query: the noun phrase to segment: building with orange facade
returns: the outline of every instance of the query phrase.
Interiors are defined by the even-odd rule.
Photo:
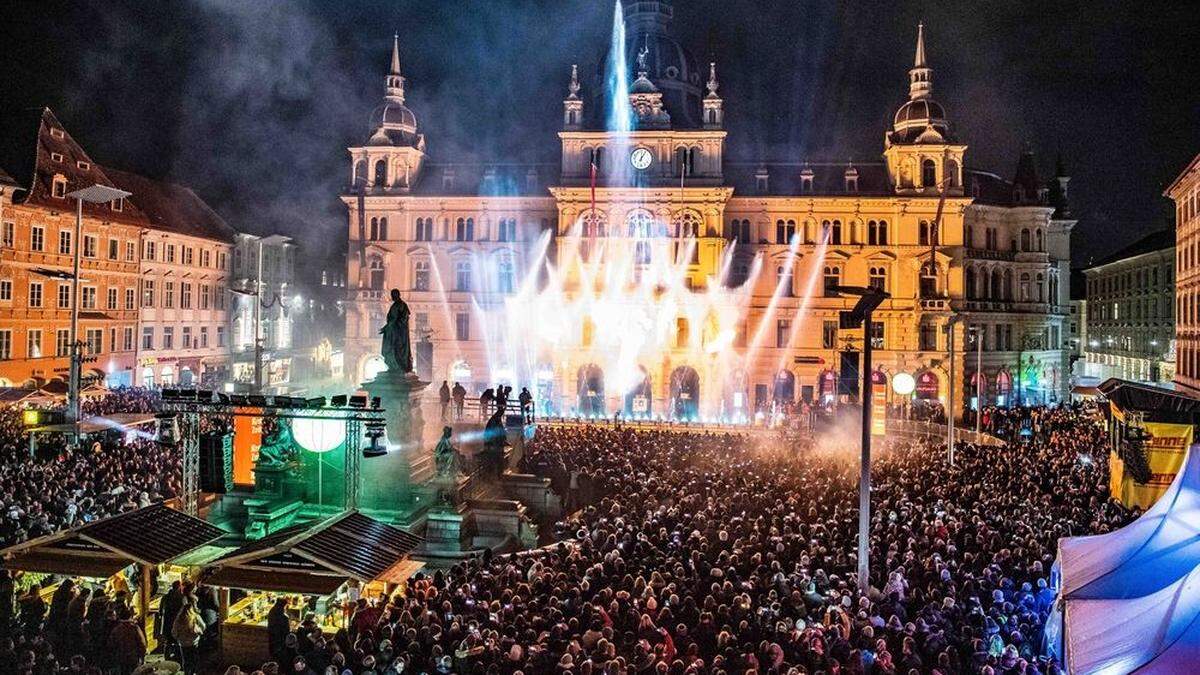
[[[228,366],[226,319],[229,251],[234,232],[190,190],[98,165],[46,108],[29,120],[28,132],[29,152],[6,163],[0,186],[0,386],[37,386],[68,377],[74,246],[81,246],[79,339],[87,343],[90,360],[84,367],[84,377],[111,385],[166,384],[179,381],[184,367],[198,375],[207,369],[215,376]],[[106,204],[84,203],[80,242],[75,240],[77,203],[68,194],[96,183],[132,192],[129,198]],[[194,295],[178,311],[159,311],[168,280]],[[165,344],[162,335],[167,331],[180,336]],[[177,261],[167,262],[169,249],[176,248]],[[185,349],[185,334],[194,346]],[[150,249],[164,253],[149,256]]]
[[[1175,331],[1177,344],[1175,381],[1180,389],[1193,395],[1200,394],[1200,155],[1196,155],[1163,194],[1174,201],[1176,209],[1175,249]]]

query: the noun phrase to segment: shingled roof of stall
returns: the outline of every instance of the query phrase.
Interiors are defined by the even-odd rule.
[[[170,562],[194,550],[216,541],[227,534],[219,528],[160,503],[25,542],[0,551],[5,568],[25,571],[75,575],[97,578],[106,578],[132,564],[158,565]]]
[[[408,563],[408,555],[424,542],[422,538],[352,510],[310,525],[293,526],[246,544],[211,563],[213,572],[208,581],[211,585],[264,591],[309,593],[327,595],[350,579],[365,583],[379,579],[392,579],[390,572]]]

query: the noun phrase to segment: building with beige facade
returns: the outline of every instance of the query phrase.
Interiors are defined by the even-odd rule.
[[[1200,155],[1197,155],[1171,184],[1163,194],[1174,201],[1176,209],[1175,252],[1176,281],[1175,291],[1177,358],[1176,382],[1180,389],[1194,395],[1200,393],[1200,296]]]
[[[1068,385],[1064,325],[1068,310],[1070,216],[1067,210],[1065,176],[1042,182],[1031,154],[1022,155],[1012,180],[967,167],[967,141],[956,136],[944,107],[933,98],[933,77],[920,28],[905,99],[884,135],[881,160],[842,162],[797,160],[744,164],[728,161],[718,64],[700,64],[670,34],[671,2],[627,4],[631,70],[629,131],[612,131],[596,95],[586,101],[574,72],[563,105],[560,161],[554,165],[436,163],[430,158],[414,112],[407,107],[398,45],[394,46],[382,104],[375,111],[365,143],[349,149],[351,170],[345,194],[351,245],[347,261],[346,372],[351,381],[367,380],[383,367],[378,351],[389,288],[399,288],[410,306],[415,333],[431,344],[431,356],[417,368],[422,378],[463,383],[472,394],[500,382],[529,387],[542,407],[566,413],[610,415],[615,411],[671,417],[744,417],[803,401],[823,403],[855,397],[839,380],[859,365],[863,331],[839,329],[839,313],[854,303],[832,290],[838,285],[879,286],[892,296],[876,311],[871,332],[879,381],[907,372],[918,383],[912,397],[935,407],[949,403],[949,338],[956,342],[957,411],[975,401],[977,382],[986,404],[1060,401]],[[984,340],[982,377],[976,377],[976,357],[963,358],[969,334]]]

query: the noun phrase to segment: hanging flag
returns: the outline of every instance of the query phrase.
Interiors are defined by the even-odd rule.
[[[590,177],[591,199],[591,209],[594,214],[596,201],[596,183],[598,170],[595,161],[593,160],[590,165]]]

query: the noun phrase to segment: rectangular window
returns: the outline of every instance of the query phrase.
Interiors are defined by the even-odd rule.
[[[469,262],[461,261],[456,264],[456,283],[455,290],[460,291],[471,291],[471,267]]]
[[[12,329],[2,329],[0,332],[0,360],[8,360],[12,358]]]
[[[192,342],[192,331],[190,326],[186,326],[182,328],[182,349],[190,349],[193,347]]]
[[[224,289],[218,287],[213,289],[212,293],[213,297],[213,304],[215,309],[222,311],[226,309],[226,303]]]
[[[465,313],[457,313],[455,319],[456,340],[461,341],[468,341],[470,338],[470,329],[469,314]]]
[[[154,328],[148,326],[143,328],[141,350],[153,350]]]
[[[170,263],[174,263],[176,259],[176,248],[174,244],[168,244],[164,246],[165,262]]]
[[[194,256],[194,249],[190,247],[183,247],[183,264],[187,265],[189,266],[193,264]]]
[[[57,304],[59,309],[66,309],[71,307],[71,287],[67,284],[63,283],[58,286],[57,293]]]
[[[200,306],[200,310],[208,310],[210,307],[210,286],[206,284],[200,284],[198,287]]]
[[[131,262],[135,261],[136,255],[136,246],[134,242],[126,242],[125,251],[125,259],[127,262]]]
[[[144,260],[153,261],[156,259],[156,242],[152,241],[146,241],[144,248]]]
[[[790,337],[791,329],[791,321],[788,319],[777,319],[776,336],[776,348],[786,348]]]
[[[208,327],[200,327],[200,343],[199,347],[203,349],[208,347],[209,338]]]
[[[15,248],[15,225],[12,221],[7,221],[2,223],[2,238],[0,238],[0,244],[5,248]]]
[[[142,308],[153,308],[155,305],[155,281],[151,279],[147,279],[143,281],[143,287]]]
[[[31,229],[31,250],[35,252],[40,252],[44,251],[45,243],[45,231],[43,226],[34,225]]]
[[[124,305],[124,310],[135,310],[135,298],[136,296],[134,288],[125,288]]]
[[[192,303],[192,284],[185,282],[181,282],[180,287],[180,291],[181,295],[180,300],[180,308],[186,310],[191,309]]]
[[[69,329],[58,329],[56,332],[56,356],[69,356],[70,352],[70,333]]]
[[[59,235],[58,253],[62,255],[70,255],[72,251],[71,247],[72,241],[72,232],[68,230],[60,230]]]
[[[43,305],[43,282],[30,282],[29,297],[29,306],[32,308],[41,308]]]
[[[871,333],[872,349],[885,349],[885,342],[884,323],[880,321],[871,321]]]
[[[164,286],[162,300],[162,305],[164,309],[174,309],[174,281],[165,281]]]
[[[169,350],[173,349],[173,341],[174,331],[172,326],[163,327],[162,340],[162,350]]]
[[[82,300],[81,309],[95,310],[97,307],[97,288],[90,286],[82,287]]]
[[[96,237],[91,235],[84,235],[84,242],[83,257],[96,258],[98,254],[98,241]]]
[[[211,267],[211,251],[207,250],[201,250],[201,267]]]
[[[218,348],[225,347],[226,343],[226,337],[225,328],[222,326],[218,326],[216,331],[217,345]]]
[[[841,295],[835,288],[841,285],[840,276],[840,268],[832,266],[824,267],[823,282],[824,297],[838,297]]]
[[[134,347],[134,329],[131,327],[125,327],[123,334],[123,351],[132,351]]]
[[[106,306],[108,310],[117,310],[119,306],[119,290],[113,286],[107,289],[106,297],[107,295],[107,302]]]
[[[27,357],[33,359],[42,357],[42,329],[30,329],[27,334]]]
[[[119,241],[116,239],[108,239],[108,260],[117,260],[119,256]]]
[[[838,321],[834,320],[824,320],[822,330],[822,347],[828,349],[835,348],[838,334]]]
[[[924,351],[937,351],[937,326],[931,323],[925,323],[920,326],[919,333],[919,350]]]
[[[225,270],[227,263],[227,256],[225,252],[219,251],[217,254],[217,266],[219,270]]]
[[[0,280],[0,301],[11,302],[12,298],[12,289],[13,287],[11,279]]]
[[[87,329],[85,340],[85,353],[94,355],[102,353],[103,335],[103,329]]]

